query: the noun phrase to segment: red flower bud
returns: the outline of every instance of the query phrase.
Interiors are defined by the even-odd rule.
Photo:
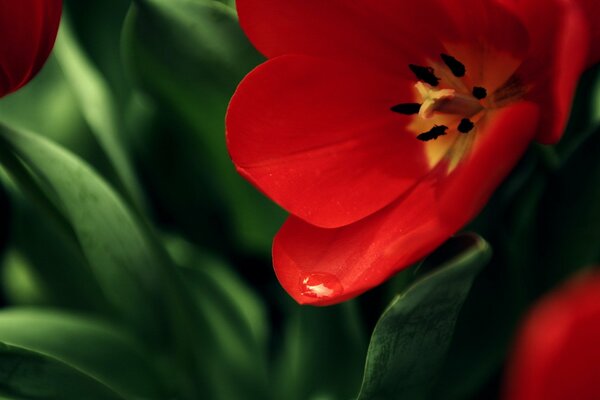
[[[508,370],[507,392],[505,398],[509,400],[561,400],[565,399],[592,400],[600,399],[600,347],[598,343],[600,336],[600,273],[594,275],[582,276],[546,297],[529,314],[518,337],[514,356]]]
[[[48,57],[53,47],[59,25],[62,8],[62,0],[0,0],[0,98],[19,89],[30,81],[39,71]]]

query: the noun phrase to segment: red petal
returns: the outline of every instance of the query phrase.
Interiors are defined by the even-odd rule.
[[[439,0],[447,11],[447,18],[451,19],[458,32],[462,41],[480,49],[479,54],[485,56],[490,47],[496,50],[501,50],[509,53],[518,59],[522,59],[528,49],[527,30],[520,19],[508,8],[494,0],[462,0],[458,8],[456,0]],[[449,41],[443,34],[444,41]]]
[[[573,0],[581,6],[589,21],[590,35],[590,42],[591,46],[588,58],[588,65],[590,66],[599,62],[600,62],[600,24],[598,24],[598,18],[600,14],[600,2],[597,0]]]
[[[401,73],[407,73],[407,63],[403,60],[410,59],[414,62],[419,62],[425,53],[435,55],[441,52],[440,37],[451,38],[454,31],[443,9],[439,5],[437,0],[422,0],[418,2],[401,2],[394,0],[370,1],[362,0],[356,1],[334,0],[323,1],[293,0],[238,0],[236,3],[242,27],[257,49],[270,58],[286,54],[302,54],[351,59],[357,62],[363,62]]]
[[[356,221],[384,207],[414,185],[416,180],[427,172],[422,142],[404,129],[409,118],[393,113],[389,107],[404,102],[414,102],[412,83],[387,78],[374,71],[306,56],[283,56],[271,60],[256,69],[245,78],[232,99],[226,118],[228,147],[238,171],[289,212],[313,224],[324,227],[339,227]]]
[[[538,123],[538,111],[535,105],[528,103],[519,103],[497,112],[489,121],[484,131],[478,133],[478,141],[471,155],[448,176],[439,168],[433,172],[412,191],[383,210],[354,224],[336,229],[323,229],[308,224],[291,216],[276,236],[273,247],[273,255],[275,271],[282,285],[294,299],[300,303],[327,305],[347,300],[381,283],[400,270],[414,263],[432,251],[478,213],[494,189],[508,173],[522,154],[531,140]]]
[[[565,399],[596,400],[600,398],[600,347],[597,342],[600,337],[600,273],[595,275],[583,276],[545,298],[531,312],[518,338],[514,356],[510,365],[507,386],[507,400],[561,400]]]
[[[62,8],[62,0],[20,0],[18,1],[2,1],[0,8],[0,36],[2,40],[0,47],[0,97],[16,90],[27,83],[39,71],[46,60],[53,46],[59,24]]]
[[[506,4],[513,8],[524,20],[529,32],[531,48],[525,62],[517,74],[525,84],[532,86],[528,99],[541,104],[543,125],[541,125],[536,140],[546,144],[551,144],[560,140],[567,123],[574,93],[581,74],[585,68],[589,42],[588,25],[584,15],[579,7],[569,0],[501,0]]]

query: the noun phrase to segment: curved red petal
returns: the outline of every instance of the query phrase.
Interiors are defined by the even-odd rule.
[[[0,47],[0,97],[18,89],[31,80],[41,68],[49,55],[54,43],[59,25],[62,8],[62,0],[21,0],[17,1],[0,0],[0,36],[2,40]]]
[[[599,62],[600,62],[600,24],[598,24],[598,17],[600,14],[600,2],[597,0],[572,0],[581,6],[589,22],[590,36],[590,51],[588,57],[588,67]]]
[[[529,47],[528,35],[527,30],[520,18],[509,8],[495,0],[462,0],[458,8],[455,0],[439,0],[459,34],[461,40],[480,50],[479,53],[485,56],[489,48],[506,52],[518,59],[522,59]],[[447,41],[444,34],[441,36]],[[489,66],[493,69],[493,65]]]
[[[597,342],[600,335],[600,273],[583,276],[545,298],[530,312],[518,337],[513,357],[508,369],[506,400],[561,400],[565,399],[594,400],[600,398],[600,347]]]
[[[418,2],[401,2],[393,0],[384,0],[375,2],[363,0],[352,1],[338,0],[321,1],[311,0],[238,0],[236,3],[241,26],[257,49],[270,58],[286,54],[302,54],[336,58],[343,58],[378,66],[387,70],[407,73],[407,66],[404,60],[410,59],[417,63],[423,58],[423,54],[438,54],[442,49],[439,38],[444,37],[452,37],[454,30],[438,0],[422,0]]]
[[[324,227],[339,227],[356,221],[384,207],[414,185],[417,179],[429,170],[425,159],[424,144],[405,129],[409,117],[393,113],[389,108],[402,102],[414,102],[412,83],[386,77],[370,69],[304,56],[282,56],[269,61],[251,72],[240,85],[230,104],[226,119],[228,147],[232,158],[239,172],[288,211],[312,224]]]
[[[325,229],[316,227],[291,216],[276,236],[273,246],[273,256],[275,272],[285,290],[298,302],[304,304],[329,305],[352,298],[381,283],[397,272],[424,257],[447,239],[478,213],[494,189],[508,173],[522,154],[533,136],[538,122],[538,106],[522,102],[498,111],[489,121],[484,131],[477,133],[481,138],[476,144],[472,154],[448,176],[441,165],[409,193],[376,214],[348,226],[336,229]]]
[[[526,98],[541,105],[543,125],[542,124],[535,138],[540,142],[546,144],[556,143],[562,136],[569,116],[573,97],[580,77],[587,64],[589,37],[588,23],[580,7],[571,0],[501,0],[522,17],[528,30],[531,43],[531,48],[525,62],[517,73],[523,84],[530,87],[530,92]]]

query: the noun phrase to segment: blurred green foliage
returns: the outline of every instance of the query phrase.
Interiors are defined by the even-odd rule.
[[[533,301],[575,272],[600,261],[600,164],[597,160],[600,143],[600,90],[597,70],[590,70],[582,79],[570,125],[564,140],[556,147],[533,146],[482,213],[467,229],[482,235],[459,235],[417,266],[353,302],[326,308],[297,307],[278,286],[270,265],[270,242],[286,215],[236,174],[225,147],[224,116],[229,98],[244,75],[262,60],[238,27],[233,1],[189,0],[68,0],[55,52],[40,75],[26,88],[0,101],[0,256],[2,263],[0,326],[0,397],[10,399],[313,399],[494,399],[498,396],[503,366],[517,322]]]

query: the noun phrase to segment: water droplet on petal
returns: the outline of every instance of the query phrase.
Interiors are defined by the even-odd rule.
[[[301,295],[303,296],[317,298],[329,298],[339,296],[344,290],[342,285],[338,278],[331,274],[327,273],[310,273],[300,279]]]

